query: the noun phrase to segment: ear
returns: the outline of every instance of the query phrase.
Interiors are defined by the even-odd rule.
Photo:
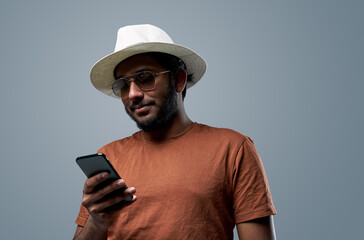
[[[177,71],[175,75],[175,83],[176,91],[179,93],[181,93],[184,89],[186,85],[187,81],[187,75],[186,71],[182,68],[178,70]]]

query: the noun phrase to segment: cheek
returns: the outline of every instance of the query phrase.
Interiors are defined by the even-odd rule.
[[[125,98],[121,98],[121,101],[126,108],[129,104],[127,103],[129,102],[127,97],[123,97]]]
[[[157,89],[153,94],[154,95],[150,97],[154,98],[154,99],[159,102],[163,102],[170,93],[170,91],[173,91],[172,86],[171,86],[167,83],[163,84],[160,84]]]

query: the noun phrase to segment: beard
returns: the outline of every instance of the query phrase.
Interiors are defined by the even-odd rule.
[[[163,102],[164,104],[160,110],[155,117],[143,122],[139,121],[133,117],[125,107],[125,109],[130,118],[136,122],[138,128],[142,130],[147,132],[159,130],[169,125],[177,114],[177,95],[175,89],[174,83],[172,80],[169,84],[169,88],[167,93],[163,97]]]

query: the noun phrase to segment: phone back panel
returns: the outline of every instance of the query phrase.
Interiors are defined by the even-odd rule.
[[[100,154],[95,154],[79,157],[76,160],[77,163],[88,178],[102,172],[108,172],[110,175],[110,179],[117,179],[121,178],[119,176],[104,154],[98,153]]]

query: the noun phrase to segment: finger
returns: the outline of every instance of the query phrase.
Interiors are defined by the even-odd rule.
[[[95,187],[94,186],[94,190],[88,193],[84,192],[83,200],[82,204],[87,208],[89,208],[96,203],[99,202],[105,201],[104,197],[105,198],[111,198],[117,195],[124,195],[124,190],[126,190],[125,182],[121,179],[118,180],[113,182],[108,183],[107,181],[103,182],[108,184],[106,185],[101,185],[104,183],[101,183]]]
[[[87,179],[85,182],[84,187],[84,193],[88,194],[89,193],[90,193],[94,190],[97,185],[109,178],[109,173],[105,172],[101,172],[103,173],[100,173]]]
[[[126,190],[127,194],[125,199],[124,200],[124,201],[129,202],[134,201],[136,200],[136,196],[132,194],[135,194],[136,190],[134,187],[130,187],[132,188],[129,188]]]
[[[119,195],[115,195],[114,197],[105,199],[104,200],[94,204],[89,210],[90,213],[97,214],[102,212],[106,212],[110,213],[110,212],[119,210],[135,202],[137,198],[136,196],[131,194],[135,193],[135,188],[130,188],[130,190],[128,189],[130,191],[125,190],[125,194]],[[123,201],[127,198],[131,196],[133,200],[127,201]]]
[[[95,197],[99,199],[100,199],[109,194],[117,190],[122,191],[126,190],[126,187],[124,180],[120,179],[117,180],[106,186],[105,186],[96,193],[95,192]],[[125,192],[121,193],[124,194],[124,193]],[[125,189],[123,189],[124,187]]]
[[[120,201],[120,202],[110,206],[110,207],[105,208],[103,211],[105,213],[109,214],[120,210],[131,205],[132,204],[137,200],[137,196],[134,195],[130,197],[132,197],[132,200],[128,201]]]

